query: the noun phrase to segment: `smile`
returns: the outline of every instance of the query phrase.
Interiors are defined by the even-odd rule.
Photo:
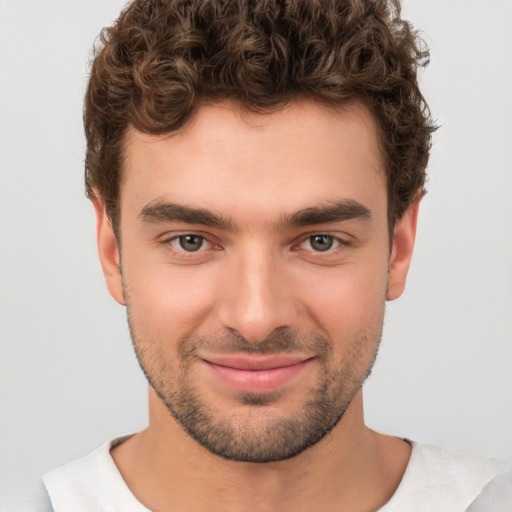
[[[202,360],[211,373],[222,382],[233,389],[240,391],[258,393],[266,393],[275,391],[287,384],[300,374],[311,364],[314,359],[287,355],[273,355],[269,356],[223,356],[203,358]]]

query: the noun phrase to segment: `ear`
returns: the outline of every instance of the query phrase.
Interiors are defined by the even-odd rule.
[[[110,221],[105,211],[103,200],[98,193],[92,200],[95,209],[96,217],[97,244],[99,256],[107,287],[112,297],[121,305],[125,305],[120,264],[120,254],[117,240]]]
[[[392,243],[392,249],[389,262],[388,285],[386,298],[389,300],[394,300],[401,296],[405,288],[406,280],[412,256],[415,240],[419,205],[421,197],[412,203],[407,209],[402,216],[395,224]]]

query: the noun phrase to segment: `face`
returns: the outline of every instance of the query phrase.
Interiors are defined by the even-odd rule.
[[[267,462],[289,458],[320,441],[337,424],[371,370],[380,341],[385,300],[401,295],[414,241],[415,207],[411,207],[397,224],[391,249],[387,221],[386,183],[373,122],[365,108],[355,103],[332,111],[304,101],[266,115],[247,113],[228,103],[202,107],[189,125],[170,137],[156,137],[132,131],[128,133],[121,191],[120,254],[100,201],[96,201],[100,255],[110,291],[116,300],[126,304],[133,343],[141,366],[149,382],[174,418],[189,434],[214,454],[237,461]]]

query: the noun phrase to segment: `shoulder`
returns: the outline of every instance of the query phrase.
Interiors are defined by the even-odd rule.
[[[110,449],[130,436],[126,436],[106,443],[90,454],[44,475],[43,481],[52,503],[54,512],[61,512],[73,510],[73,512],[88,512],[122,510],[126,512],[147,512],[146,508],[139,503],[130,491],[118,470],[110,454]]]
[[[433,510],[437,512],[478,512],[485,510],[485,512],[510,512],[511,508],[471,508],[483,494],[489,492],[494,493],[493,487],[501,490],[511,486],[509,481],[499,475],[506,475],[510,470],[510,466],[505,462],[494,459],[487,459],[469,455],[455,454],[438,447],[416,443],[412,443],[413,447],[411,457],[402,481],[390,502],[382,508],[380,512],[393,512],[401,510],[414,510],[418,512],[429,512]],[[487,490],[489,485],[492,491]]]

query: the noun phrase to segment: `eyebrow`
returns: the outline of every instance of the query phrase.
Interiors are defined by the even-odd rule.
[[[234,226],[231,220],[213,213],[207,209],[191,207],[174,203],[157,201],[150,203],[143,208],[139,216],[144,222],[152,223],[167,222],[182,222],[190,224],[196,224],[228,230],[234,231]]]
[[[300,210],[290,215],[284,215],[278,225],[281,228],[303,226],[319,224],[340,222],[354,219],[367,220],[371,218],[371,211],[364,205],[354,200],[346,199],[347,200],[331,201],[324,205],[312,207]]]
[[[300,210],[291,214],[285,214],[274,226],[279,230],[293,227],[340,222],[355,219],[367,220],[371,218],[371,212],[367,207],[354,200],[348,200],[331,201],[324,205],[316,206]],[[169,202],[156,201],[148,204],[141,211],[139,215],[142,221],[150,223],[169,222],[183,222],[189,224],[197,224],[232,231],[238,230],[231,219],[221,216],[203,208],[197,208]]]

